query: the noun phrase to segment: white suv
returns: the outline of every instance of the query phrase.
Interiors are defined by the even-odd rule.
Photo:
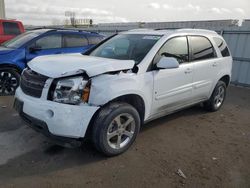
[[[224,39],[215,32],[206,30],[187,29],[173,30],[134,30],[118,34],[105,40],[95,47],[84,54],[55,55],[39,57],[31,61],[21,77],[21,83],[16,93],[14,106],[23,118],[35,129],[52,138],[60,144],[79,146],[85,137],[89,136],[98,150],[109,156],[117,155],[127,150],[135,140],[141,125],[146,122],[198,103],[203,103],[204,107],[211,111],[216,111],[222,106],[226,95],[226,89],[230,82],[232,65],[232,58]]]

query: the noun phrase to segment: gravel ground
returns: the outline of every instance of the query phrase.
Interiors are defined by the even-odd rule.
[[[170,115],[146,124],[142,129],[134,145],[125,153],[117,157],[107,158],[98,153],[90,144],[84,144],[82,148],[74,149],[67,149],[54,145],[46,138],[32,130],[23,123],[16,112],[12,110],[13,97],[0,97],[0,187],[37,187],[58,187],[62,188],[67,187],[184,187],[223,187],[228,188],[233,187],[250,188],[250,89],[235,87],[230,86],[227,99],[222,109],[214,113],[208,113],[198,106]],[[181,177],[177,174],[179,168],[187,178]]]

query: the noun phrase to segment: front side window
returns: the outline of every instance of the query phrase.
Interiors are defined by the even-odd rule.
[[[137,64],[141,62],[150,50],[161,37],[160,35],[156,35],[134,34],[121,34],[113,37],[102,44],[89,54],[91,56],[101,57],[114,59],[125,60],[134,60]]]
[[[225,57],[230,56],[230,53],[228,48],[226,44],[222,39],[215,37],[214,40],[217,46],[221,52],[222,56]]]
[[[63,37],[64,43],[64,47],[83,47],[88,45],[88,41],[87,40],[84,36],[80,35],[74,35],[70,34],[72,35],[66,35]]]
[[[35,47],[42,49],[48,49],[61,48],[62,46],[62,39],[61,35],[57,34],[55,35],[50,35],[43,37],[39,39],[35,42]]]
[[[189,36],[189,41],[191,46],[192,52],[192,60],[195,61],[200,60],[204,60],[214,58],[216,57],[216,54],[214,49],[211,43],[207,38],[200,36]]]
[[[180,63],[188,62],[189,60],[189,55],[188,48],[187,37],[186,36],[182,36],[180,37],[175,37],[168,40],[162,47],[157,54],[154,60],[154,64],[158,62],[161,58],[163,56],[169,57],[173,57],[177,59],[179,62]]]
[[[3,25],[4,34],[6,35],[17,35],[21,34],[21,32],[17,23],[13,22],[4,22],[2,23]]]

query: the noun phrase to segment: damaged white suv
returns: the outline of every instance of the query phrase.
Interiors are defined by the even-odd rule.
[[[16,92],[14,106],[22,118],[28,122],[30,126],[55,140],[60,144],[79,145],[88,135],[98,150],[109,156],[117,155],[127,150],[133,143],[143,123],[198,103],[203,103],[205,108],[212,111],[218,110],[223,104],[226,94],[226,89],[230,81],[232,65],[232,58],[224,39],[213,31],[188,29],[178,30],[135,30],[121,33],[107,39],[84,54],[55,55],[39,57],[30,62],[27,69],[22,73],[20,86]]]

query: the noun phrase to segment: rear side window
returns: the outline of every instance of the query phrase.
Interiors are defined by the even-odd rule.
[[[226,44],[222,39],[215,37],[214,40],[217,46],[221,52],[222,56],[225,57],[230,56],[230,53],[228,48]]]
[[[3,25],[4,34],[6,35],[17,35],[21,34],[21,32],[17,23],[13,22],[4,22],[2,23]]]
[[[64,35],[64,39],[63,37],[64,43],[64,47],[83,47],[88,45],[88,41],[84,36],[80,35]]]
[[[198,36],[189,36],[189,41],[191,46],[192,52],[192,59],[193,61],[200,60],[204,60],[213,58],[217,57],[215,52],[214,48],[211,43],[206,37]]]
[[[101,42],[102,40],[102,38],[98,36],[89,36],[87,37],[90,45],[95,45]]]
[[[49,35],[39,39],[36,41],[35,46],[40,48],[43,49],[48,49],[61,48],[62,46],[62,36],[58,34],[59,35]]]
[[[154,62],[158,62],[161,58],[163,56],[172,57],[176,58],[179,62],[179,63],[188,62],[189,60],[188,45],[187,41],[187,37],[186,36],[182,36],[180,37],[176,37],[168,40],[162,47],[158,53],[154,61]]]

